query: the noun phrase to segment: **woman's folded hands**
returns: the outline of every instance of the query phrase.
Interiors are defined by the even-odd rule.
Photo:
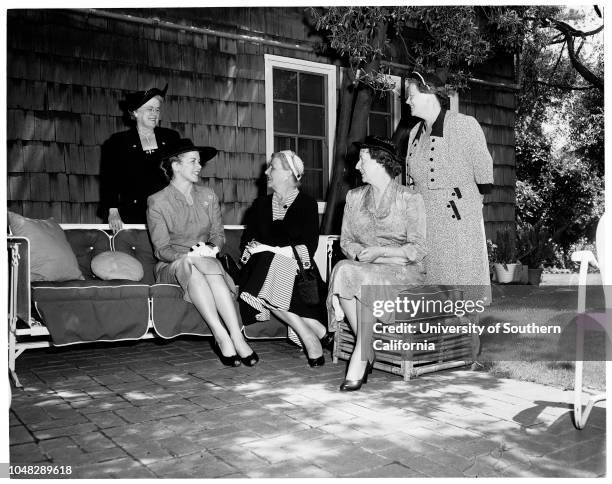
[[[356,260],[360,262],[373,263],[401,264],[405,264],[412,261],[406,256],[404,249],[400,247],[389,247],[372,246],[362,249],[357,255]]]
[[[188,256],[193,257],[216,257],[216,255],[219,251],[218,247],[215,246],[209,243],[199,242],[191,247],[190,251],[188,252]]]
[[[247,245],[247,249],[250,254],[253,255],[260,252],[266,252],[266,251],[282,255],[289,258],[293,258],[293,254],[290,246],[282,247],[275,246],[271,246],[267,244],[260,243],[256,241],[252,241]]]

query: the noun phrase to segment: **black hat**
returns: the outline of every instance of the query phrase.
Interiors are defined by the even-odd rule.
[[[151,99],[156,96],[165,97],[168,88],[168,84],[166,83],[165,87],[161,90],[157,88],[152,88],[146,91],[139,91],[131,93],[126,97],[126,107],[128,111],[134,111],[143,105]]]
[[[368,149],[372,148],[382,150],[388,153],[393,156],[397,160],[399,160],[399,156],[396,147],[394,143],[387,139],[381,138],[374,136],[367,136],[364,142],[355,142],[353,143],[359,150],[364,149]]]
[[[200,162],[203,163],[213,158],[218,152],[216,148],[208,146],[195,146],[191,140],[186,138],[179,140],[175,143],[167,148],[162,155],[162,159],[167,159],[187,152],[196,151],[200,152]]]

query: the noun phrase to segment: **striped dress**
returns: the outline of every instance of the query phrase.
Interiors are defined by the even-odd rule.
[[[306,317],[318,319],[321,315],[321,308],[304,305],[295,290],[295,281],[298,270],[298,265],[295,259],[270,252],[261,252],[251,256],[245,247],[242,259],[244,266],[239,280],[241,313],[244,325],[260,321],[270,320],[270,309],[284,310]],[[257,200],[253,209],[257,215],[248,221],[243,240],[243,246],[252,240],[274,246],[293,246],[305,268],[311,266],[318,239],[318,216],[316,202],[295,189],[283,202],[276,194]],[[303,223],[299,223],[302,216]]]

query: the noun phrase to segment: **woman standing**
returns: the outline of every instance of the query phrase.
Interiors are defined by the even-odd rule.
[[[493,165],[482,129],[475,118],[442,108],[447,95],[444,84],[436,75],[415,73],[407,79],[407,103],[410,107],[412,115],[421,119],[409,133],[406,163],[406,171],[416,190],[423,196],[427,219],[427,239],[428,255],[425,260],[428,284],[438,284],[464,286],[466,298],[483,300],[486,305],[490,304],[491,294],[489,271],[483,216],[483,195],[491,189],[493,182]]]
[[[159,167],[161,162],[160,151],[177,142],[180,137],[176,131],[158,126],[161,115],[161,106],[167,91],[167,85],[161,90],[156,88],[132,93],[126,98],[126,109],[135,124],[130,130],[114,134],[102,147],[101,186],[101,217],[107,218],[111,229],[115,232],[121,229],[124,223],[142,224],[146,222],[147,197],[165,187],[167,183]]]
[[[189,139],[181,140],[164,157],[161,167],[169,182],[167,187],[149,197],[147,215],[148,227],[155,254],[159,261],[156,267],[156,280],[161,283],[178,284],[183,288],[185,300],[194,304],[212,331],[221,362],[229,366],[238,366],[242,363],[251,367],[259,361],[257,354],[250,348],[243,337],[234,303],[235,286],[214,255],[204,256],[189,250],[201,241],[219,249],[224,245],[225,239],[219,203],[216,194],[210,188],[198,185],[201,163],[207,161],[216,155],[217,149],[210,147],[196,147]]]
[[[359,390],[372,370],[374,355],[372,344],[373,327],[375,320],[372,312],[374,300],[394,300],[400,290],[411,284],[420,284],[424,280],[422,262],[425,252],[425,213],[422,196],[395,181],[394,177],[401,173],[401,165],[392,142],[368,136],[365,143],[357,143],[360,150],[357,166],[365,185],[347,192],[342,224],[340,245],[348,260],[342,260],[336,265],[330,278],[328,302],[330,327],[346,317],[355,336],[355,346],[349,362],[346,378],[340,387],[341,392]],[[364,286],[370,286],[367,291]]]
[[[318,243],[319,233],[318,209],[316,201],[298,190],[299,183],[304,171],[303,161],[292,151],[286,150],[272,154],[266,172],[268,186],[273,190],[273,194],[256,199],[250,212],[243,238],[244,253],[242,260],[246,263],[240,275],[240,307],[244,323],[269,320],[271,313],[292,328],[300,338],[306,350],[308,364],[312,367],[322,366],[325,362],[322,348],[330,346],[334,338],[319,321],[322,317],[322,305],[309,305],[304,302],[297,291],[295,283],[299,260],[304,267],[315,267],[314,256]]]

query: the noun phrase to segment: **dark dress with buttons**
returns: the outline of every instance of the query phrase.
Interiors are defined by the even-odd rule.
[[[410,132],[406,161],[406,171],[414,183],[415,188],[423,197],[427,222],[427,244],[428,254],[425,259],[427,284],[439,284],[471,287],[466,289],[470,297],[490,302],[491,296],[489,270],[483,216],[483,196],[478,188],[493,183],[493,165],[482,129],[475,118],[455,112],[442,110],[434,124],[428,129],[421,123],[417,123]]]
[[[161,157],[160,153],[164,148],[177,142],[180,138],[179,133],[171,129],[156,127],[154,131],[158,148],[149,152],[143,151],[138,133],[135,127],[129,130],[114,134],[106,141],[102,148],[102,155],[100,189],[101,194],[100,217],[107,221],[109,208],[117,207],[121,218],[124,223],[138,224],[146,224],[147,198],[167,186],[168,182],[165,178],[160,168]]]

